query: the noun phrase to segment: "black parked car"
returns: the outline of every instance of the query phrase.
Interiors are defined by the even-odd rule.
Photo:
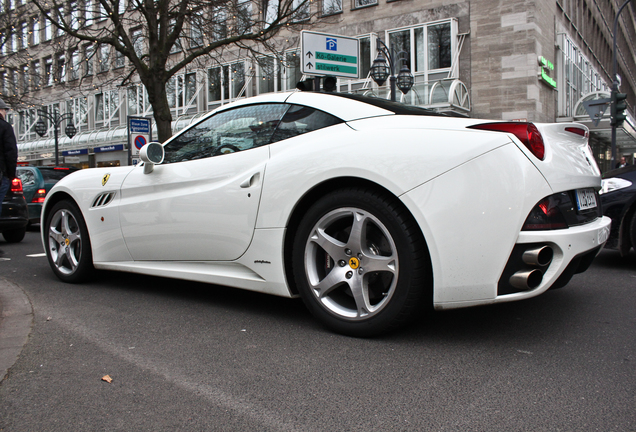
[[[601,201],[604,214],[612,219],[612,223],[610,237],[605,247],[618,249],[623,256],[627,254],[633,246],[636,248],[636,165],[629,165],[625,167],[610,171],[603,176],[601,194]]]
[[[26,201],[23,194],[22,182],[18,177],[12,180],[11,186],[2,203],[2,212],[0,218],[0,229],[6,241],[12,243],[19,242],[24,238],[28,221],[28,210]]]

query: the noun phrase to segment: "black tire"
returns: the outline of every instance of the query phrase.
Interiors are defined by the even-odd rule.
[[[45,249],[50,266],[59,279],[65,282],[76,283],[87,280],[93,271],[92,254],[90,241],[86,225],[81,212],[75,203],[69,200],[63,200],[54,205],[49,212],[43,229],[45,229]]]
[[[310,207],[298,226],[294,240],[292,262],[294,277],[300,294],[311,313],[327,327],[338,333],[359,337],[374,336],[395,330],[409,321],[416,312],[428,312],[432,303],[431,288],[427,282],[429,264],[428,251],[418,226],[410,214],[394,197],[362,188],[349,188],[336,191],[320,199]]]
[[[21,228],[3,231],[3,236],[5,240],[9,243],[17,243],[22,241],[25,236],[26,231],[26,227],[22,228]]]

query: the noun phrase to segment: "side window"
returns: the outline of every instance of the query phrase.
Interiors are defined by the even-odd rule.
[[[218,113],[194,126],[175,138],[164,146],[165,152],[164,164],[198,159],[246,150],[270,143],[273,134],[289,106],[285,104],[263,104],[246,106]]]
[[[22,182],[23,186],[27,186],[34,185],[35,183],[35,177],[33,173],[29,170],[18,170],[18,176]]]
[[[296,105],[292,105],[283,118],[272,138],[272,142],[280,141],[286,139],[309,132],[341,123],[343,120],[321,111],[312,108]]]

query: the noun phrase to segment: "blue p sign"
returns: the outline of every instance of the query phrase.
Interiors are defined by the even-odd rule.
[[[326,49],[329,50],[333,51],[337,51],[337,39],[333,38],[326,38]]]

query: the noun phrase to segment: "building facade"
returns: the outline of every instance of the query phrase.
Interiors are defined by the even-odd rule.
[[[590,142],[602,171],[611,169],[609,110],[593,119],[585,108],[585,101],[608,98],[612,83],[612,25],[623,0],[512,0],[506,3],[489,0],[319,0],[311,3],[310,26],[315,31],[355,37],[360,40],[360,78],[338,80],[336,91],[388,97],[387,86],[379,87],[369,78],[370,67],[377,54],[377,38],[396,49],[414,76],[415,86],[400,100],[444,112],[449,111],[478,118],[548,122],[578,121],[590,127]],[[60,123],[59,158],[64,164],[82,167],[128,165],[127,116],[153,117],[145,87],[134,83],[119,87],[113,79],[123,72],[128,61],[107,46],[81,45],[58,52],[55,40],[63,35],[25,0],[2,0],[2,13],[14,16],[11,32],[4,32],[0,41],[0,98],[25,95],[38,102],[15,106],[9,117],[18,135],[20,163],[34,165],[54,164],[54,127],[49,121],[43,138],[36,133],[39,109],[71,115],[78,133],[71,139],[64,135],[65,122]],[[173,115],[174,133],[212,109],[242,97],[294,89],[301,76],[300,70],[301,54],[297,45],[282,52],[242,58],[231,50],[224,51],[223,60],[190,67],[174,77],[166,88]],[[617,153],[633,163],[636,155],[635,111],[636,101],[636,3],[627,5],[618,18],[617,59],[620,91],[627,94],[628,118],[617,131]],[[87,15],[75,18],[82,25],[101,25],[96,17]],[[78,2],[70,0],[60,12],[72,15]],[[83,11],[99,7],[95,0],[83,0]],[[253,15],[264,14],[257,1],[249,10]],[[293,40],[298,33],[279,36]],[[119,4],[125,11],[126,1]]]

